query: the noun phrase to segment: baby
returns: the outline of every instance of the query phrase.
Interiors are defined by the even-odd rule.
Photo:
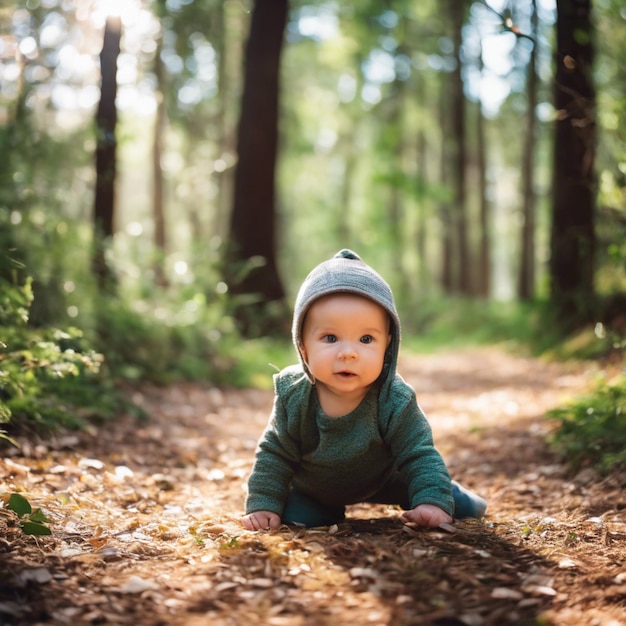
[[[249,481],[243,525],[249,530],[277,529],[283,523],[312,527],[332,525],[345,519],[345,505],[363,502],[396,504],[403,508],[402,519],[419,526],[436,527],[462,517],[483,517],[487,502],[451,480],[444,462],[434,445],[430,426],[417,403],[415,392],[396,371],[400,342],[400,322],[390,287],[382,277],[350,250],[344,250],[312,270],[302,285],[295,301],[292,336],[300,364],[288,367],[275,376],[274,404],[270,420],[258,444],[255,462]]]

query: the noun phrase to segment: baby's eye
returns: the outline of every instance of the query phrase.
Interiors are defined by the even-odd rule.
[[[371,335],[364,335],[361,339],[361,343],[368,344],[372,343],[374,339],[373,338]]]
[[[335,335],[331,334],[326,334],[328,335],[323,336],[322,340],[326,343],[334,343],[337,341],[337,337]]]

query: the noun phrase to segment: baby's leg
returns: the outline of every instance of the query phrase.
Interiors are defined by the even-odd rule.
[[[452,492],[455,506],[454,517],[458,519],[468,518],[474,518],[479,519],[483,517],[487,508],[487,501],[473,492],[463,487],[455,481],[452,481]],[[408,487],[396,471],[382,489],[371,498],[366,501],[371,502],[385,504],[396,504],[407,510],[411,508],[408,493]]]
[[[341,523],[345,518],[345,507],[339,506],[328,506],[323,504],[311,497],[291,489],[281,517],[282,522],[286,524],[294,524],[312,527],[328,526],[334,524]]]
[[[487,508],[487,501],[473,492],[463,487],[455,481],[452,481],[453,495],[455,506],[454,517],[458,519],[469,518],[479,519],[483,517]]]
[[[367,498],[367,502],[382,504],[386,504],[399,505],[403,510],[407,510],[411,508],[409,498],[408,487],[401,477],[399,472],[395,471],[385,485],[375,494],[371,498]]]

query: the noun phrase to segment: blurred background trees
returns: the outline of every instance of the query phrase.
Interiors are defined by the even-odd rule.
[[[465,333],[469,323],[494,325],[482,317],[487,311],[523,310],[515,324],[530,326],[545,303],[554,315],[542,334],[570,332],[587,325],[593,338],[613,343],[625,324],[626,260],[626,69],[626,10],[618,0],[568,1],[330,2],[247,0],[22,0],[0,7],[0,241],[4,284],[20,287],[33,277],[29,325],[79,328],[106,357],[107,366],[119,376],[157,378],[173,368],[186,376],[233,375],[233,363],[243,356],[239,335],[284,334],[293,293],[310,268],[343,247],[353,247],[393,285],[408,334],[433,334],[443,319],[453,334]],[[115,72],[98,59],[107,47],[106,24],[122,24]],[[112,79],[116,89],[114,137],[98,115]],[[116,149],[109,174],[98,173],[96,158],[105,144]],[[115,293],[101,289],[104,270],[115,279]],[[101,218],[105,188],[111,221]]]

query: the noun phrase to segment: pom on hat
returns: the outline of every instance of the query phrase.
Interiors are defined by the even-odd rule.
[[[349,249],[343,249],[337,253],[334,258],[342,258],[354,260],[361,260],[359,256],[356,253]]]

